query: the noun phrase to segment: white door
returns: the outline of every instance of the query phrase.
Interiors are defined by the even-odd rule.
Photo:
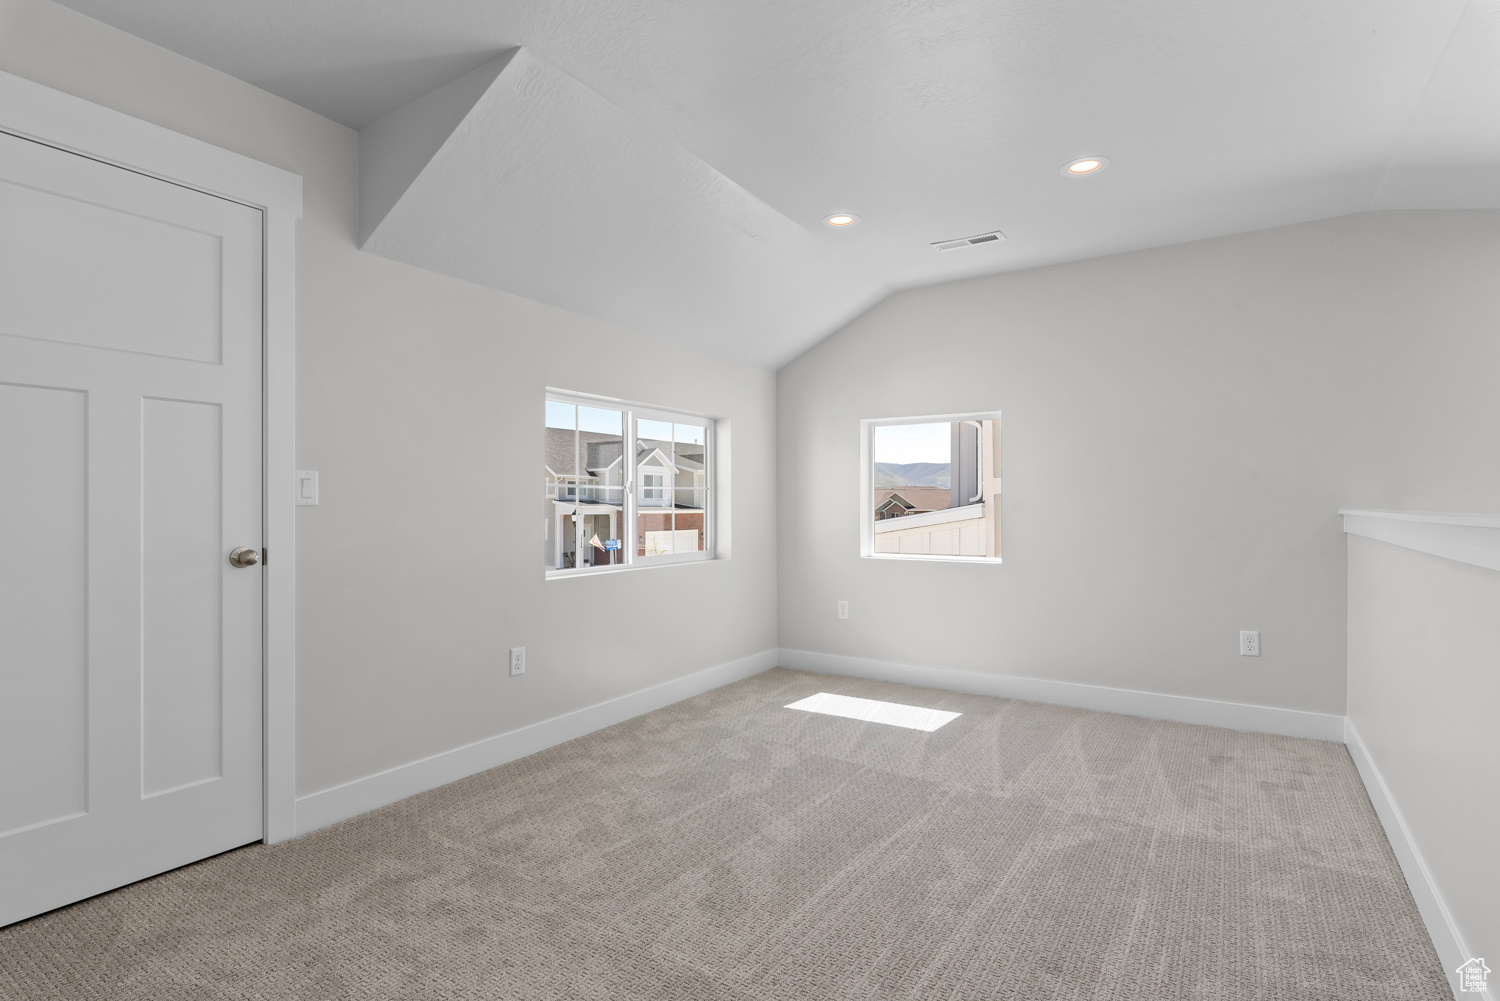
[[[26,140],[0,134],[0,926],[262,837],[261,697],[262,572],[230,565],[231,549],[261,547],[262,216],[259,210]]]

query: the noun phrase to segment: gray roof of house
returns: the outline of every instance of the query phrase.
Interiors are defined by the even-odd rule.
[[[583,471],[603,471],[620,457],[624,443],[619,435],[566,429],[546,428],[545,433],[545,464],[557,475],[571,475],[575,474],[574,435],[584,448]],[[673,442],[638,438],[637,464],[654,450],[659,450],[680,468],[692,470],[702,470],[704,457],[701,446],[678,444],[675,456]]]
[[[876,487],[874,491],[874,505],[877,510],[893,497],[899,497],[910,510],[923,511],[947,509],[950,505],[951,492],[949,488],[925,486],[902,486],[898,487]]]
[[[587,431],[577,432],[570,429],[546,428],[544,440],[545,465],[558,475],[573,475],[577,469],[574,451],[575,433],[579,442],[585,446],[584,471],[593,466],[591,450],[597,446],[613,443],[618,451],[621,438],[617,435]],[[602,464],[608,466],[608,460]]]

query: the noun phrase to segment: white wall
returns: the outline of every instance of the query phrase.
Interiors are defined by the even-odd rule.
[[[980,672],[999,673],[1336,714],[1344,712],[1346,565],[1338,507],[1500,510],[1500,468],[1492,453],[1499,428],[1500,213],[1408,212],[1366,214],[898,293],[779,372],[781,647]],[[863,560],[858,557],[859,419],[1003,410],[1003,565]],[[1262,630],[1263,656],[1238,657],[1238,630]],[[834,617],[838,599],[852,601],[849,621]]]
[[[304,175],[306,214],[298,229],[298,463],[320,471],[321,507],[298,509],[298,788],[303,795],[775,646],[774,376],[520,298],[398,264],[357,251],[357,134],[298,106],[44,0],[0,0],[0,69]],[[544,583],[536,499],[541,486],[542,392],[547,384],[729,418],[734,459],[732,560]],[[515,644],[529,649],[526,677],[505,677],[505,650]]]
[[[1493,460],[1500,368],[1500,216],[1492,212],[1371,214],[905,292],[893,297],[772,377],[558,310],[357,252],[357,135],[304,109],[43,0],[0,0],[0,68],[304,175],[307,213],[299,228],[299,464],[322,472],[323,506],[299,511],[299,790],[308,793],[777,645],[777,537],[780,541],[780,643],[785,647],[1327,712],[1344,712],[1346,569],[1338,506],[1500,510],[1500,467]],[[543,582],[535,537],[506,528],[535,522],[532,470],[540,459],[540,393],[547,383],[732,418],[734,559],[613,576]],[[858,559],[858,419],[997,408],[1004,410],[1004,564],[996,567]],[[1261,628],[1266,655],[1254,661],[1234,654],[1237,629]],[[513,681],[501,675],[505,647],[528,646],[529,675]],[[834,618],[835,600],[853,601],[850,621]]]
[[[1348,715],[1402,817],[1469,955],[1443,957],[1450,968],[1474,955],[1492,957],[1500,953],[1500,862],[1495,849],[1500,826],[1500,624],[1500,572],[1364,538],[1349,537]]]

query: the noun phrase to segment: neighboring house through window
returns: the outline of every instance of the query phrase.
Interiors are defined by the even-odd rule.
[[[1000,558],[1000,419],[998,412],[940,417],[864,421],[864,478],[861,555],[873,557],[914,558],[998,562]]]
[[[712,558],[711,478],[712,420],[699,417],[551,393],[547,393],[544,444],[545,570],[550,574]]]

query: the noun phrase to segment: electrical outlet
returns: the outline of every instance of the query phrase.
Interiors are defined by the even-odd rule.
[[[1244,630],[1240,631],[1240,656],[1260,656],[1260,636],[1259,631]]]
[[[846,600],[841,600],[837,602],[837,617],[840,619],[849,619],[849,602]]]
[[[516,647],[510,649],[509,666],[509,674],[513,677],[525,674],[525,647]]]

